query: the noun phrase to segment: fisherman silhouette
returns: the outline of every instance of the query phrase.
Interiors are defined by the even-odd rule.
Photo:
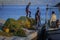
[[[26,17],[28,17],[28,14],[30,18],[31,16],[31,11],[29,9],[29,5],[30,7],[31,3],[30,1],[26,7]]]
[[[42,30],[38,30],[38,35],[36,36],[38,36],[37,40],[46,40],[48,36],[47,32],[46,31],[46,25],[44,24],[41,29]]]
[[[57,17],[54,11],[52,11],[51,19],[50,20],[50,24],[52,28],[55,28],[56,27],[56,23]]]
[[[35,18],[37,27],[41,26],[40,25],[40,12],[39,7],[37,7],[37,11],[35,15]]]

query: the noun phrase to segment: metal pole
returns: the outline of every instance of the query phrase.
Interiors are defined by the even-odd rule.
[[[46,25],[47,27],[48,19],[48,5],[47,3],[46,14]]]

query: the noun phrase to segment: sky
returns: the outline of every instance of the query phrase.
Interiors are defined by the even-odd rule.
[[[25,5],[29,2],[31,2],[32,5],[44,5],[49,4],[50,5],[54,5],[60,2],[60,0],[0,0],[0,5],[1,5],[3,1],[3,4],[8,5]]]

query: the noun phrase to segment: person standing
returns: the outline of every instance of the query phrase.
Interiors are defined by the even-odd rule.
[[[54,11],[52,11],[52,14],[50,22],[50,26],[54,28],[56,27],[56,22],[57,18],[56,20],[56,15]]]
[[[31,11],[29,9],[29,5],[30,7],[31,3],[30,1],[26,7],[26,17],[28,17],[28,14],[30,18],[31,16]]]
[[[40,26],[40,12],[39,7],[37,7],[37,11],[35,15],[35,17],[37,28]]]

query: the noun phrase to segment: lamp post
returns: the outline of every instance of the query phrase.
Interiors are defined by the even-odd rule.
[[[45,22],[47,27],[48,19],[48,4],[45,6],[47,6],[46,11],[46,17]]]

